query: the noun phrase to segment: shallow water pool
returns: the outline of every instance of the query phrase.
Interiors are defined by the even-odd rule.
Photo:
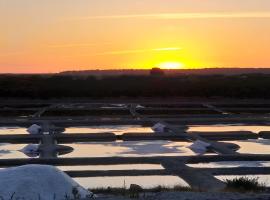
[[[94,143],[88,143],[66,144],[74,148],[74,150],[72,153],[61,156],[62,157],[100,157],[121,156],[127,157],[134,156],[132,157],[145,156],[175,156],[196,155],[187,147],[191,144],[187,142],[181,142],[159,141],[119,141],[111,143],[112,142]]]
[[[99,133],[112,132],[116,134],[116,135],[120,135],[127,132],[138,133],[151,133],[153,132],[151,128],[152,127],[145,127],[138,125],[115,125],[111,126],[92,126],[86,127],[88,126],[74,127],[67,127],[64,133]]]
[[[203,125],[193,126],[189,126],[187,131],[190,132],[220,132],[237,131],[250,131],[256,133],[258,133],[262,131],[270,131],[270,126],[255,126],[238,124],[230,125],[225,125],[219,124],[221,125]]]

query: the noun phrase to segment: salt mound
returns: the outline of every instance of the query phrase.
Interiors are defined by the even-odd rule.
[[[26,145],[23,149],[19,150],[20,151],[24,153],[26,155],[30,157],[35,157],[39,156],[39,145],[37,144],[30,144]]]
[[[82,198],[89,198],[93,196],[93,194],[87,190],[82,187],[66,174],[60,170],[55,167],[46,165],[27,165],[23,166],[15,167],[0,170],[0,196],[5,199],[11,199],[13,194],[13,199],[32,199],[53,200],[51,199],[60,200],[74,198],[72,191],[77,187],[78,194]]]
[[[30,134],[41,134],[42,133],[41,129],[42,131],[42,127],[36,124],[31,125],[28,129],[27,127],[27,132]]]
[[[201,154],[199,155],[203,154],[207,152],[207,148],[211,146],[211,144],[205,142],[200,140],[196,140],[193,144],[188,147],[189,148],[195,153],[197,154]]]
[[[156,123],[152,128],[153,131],[157,133],[161,133],[165,132],[166,128],[166,125],[165,125],[161,123]]]

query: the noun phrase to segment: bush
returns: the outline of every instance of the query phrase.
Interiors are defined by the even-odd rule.
[[[245,177],[241,177],[239,178],[235,178],[231,180],[226,179],[225,181],[227,185],[226,191],[227,190],[231,191],[248,192],[261,192],[266,190],[265,184],[260,183],[258,182],[258,178],[251,178]]]
[[[54,98],[79,98],[83,97],[94,98],[119,97],[178,97],[221,97],[244,98],[270,98],[270,75],[247,75],[244,80],[241,75],[229,76],[217,76],[213,75],[205,76],[191,75],[165,76],[157,76],[153,75],[145,76],[132,75],[118,76],[107,76],[99,78],[92,76],[82,77],[78,76],[44,75],[0,75],[0,93],[2,98],[6,97],[47,99]]]

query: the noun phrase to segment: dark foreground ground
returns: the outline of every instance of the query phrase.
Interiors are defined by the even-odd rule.
[[[215,193],[195,192],[161,192],[163,193],[148,194],[142,195],[138,198],[135,199],[156,200],[269,200],[270,198],[270,194],[260,194],[248,193],[244,194],[236,193]],[[99,200],[127,200],[132,199],[128,197],[116,196],[104,196],[100,195],[100,196],[96,198]]]

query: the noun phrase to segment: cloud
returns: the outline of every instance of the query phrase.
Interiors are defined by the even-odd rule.
[[[177,51],[182,50],[182,48],[176,47],[169,47],[165,48],[161,48],[151,49],[154,51]]]
[[[113,43],[72,43],[70,44],[52,44],[47,46],[47,47],[52,48],[65,48],[80,47],[93,47],[103,45],[110,45]]]
[[[208,13],[204,12],[206,13],[165,13],[145,14],[125,15],[111,15],[91,16],[85,17],[73,18],[70,20],[83,20],[104,19],[154,19],[208,19],[229,18],[270,18],[270,12],[214,12]]]
[[[160,51],[179,51],[183,49],[179,47],[168,47],[166,48],[162,48],[146,49],[138,49],[128,50],[112,51],[105,52],[96,54],[97,55],[115,55],[132,54],[143,53],[147,52]]]

